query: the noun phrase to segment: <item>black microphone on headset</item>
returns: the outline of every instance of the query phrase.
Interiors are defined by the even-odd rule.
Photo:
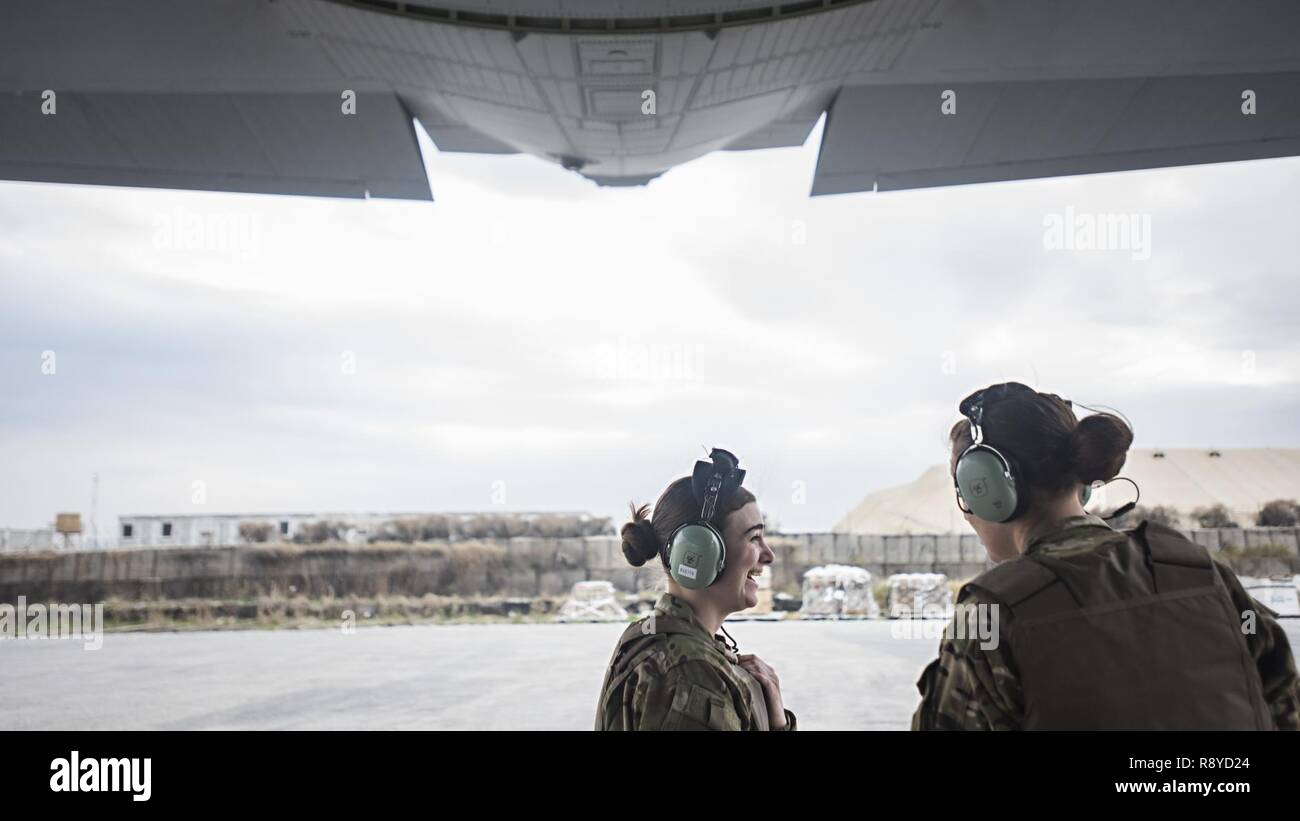
[[[1111,513],[1107,515],[1098,516],[1105,521],[1110,521],[1119,518],[1135,509],[1140,499],[1140,488],[1136,482],[1130,478],[1126,477],[1115,477],[1102,483],[1102,487],[1116,481],[1126,481],[1134,487],[1136,494],[1136,499],[1121,506]]]

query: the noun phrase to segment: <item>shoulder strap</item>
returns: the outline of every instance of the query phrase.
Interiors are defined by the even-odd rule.
[[[1176,530],[1154,522],[1143,521],[1131,534],[1140,538],[1147,548],[1153,562],[1207,569],[1212,569],[1212,561],[1206,548],[1189,540]]]
[[[1008,607],[1012,608],[1054,583],[1058,575],[1049,568],[1027,556],[1022,556],[1001,563],[972,580],[966,587],[977,587],[987,591]]]
[[[1189,540],[1176,530],[1154,522],[1145,521],[1127,534],[1144,548],[1147,554],[1157,593],[1166,592],[1189,587],[1213,585],[1217,578],[1211,556],[1206,548]]]

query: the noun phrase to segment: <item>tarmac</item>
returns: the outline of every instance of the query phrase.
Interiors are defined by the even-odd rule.
[[[0,639],[0,730],[307,729],[590,730],[602,675],[622,626],[607,624],[496,624],[360,627],[349,633],[338,630],[221,631],[173,633],[108,633],[99,650],[88,650],[77,640]],[[727,625],[743,652],[756,653],[778,671],[786,704],[798,715],[800,729],[906,729],[918,700],[914,682],[937,650],[942,621],[742,621]],[[1300,643],[1300,619],[1284,620],[1293,648]]]

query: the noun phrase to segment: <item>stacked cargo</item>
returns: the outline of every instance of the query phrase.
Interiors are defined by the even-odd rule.
[[[879,607],[872,592],[872,575],[865,568],[833,564],[809,569],[804,575],[801,615],[808,618],[861,617],[879,617]]]
[[[626,621],[629,613],[616,601],[614,585],[608,581],[582,581],[574,584],[570,597],[561,608],[556,618],[562,622],[578,621],[588,622]]]
[[[946,575],[933,573],[901,573],[891,575],[888,581],[888,593],[887,607],[890,618],[952,618],[954,603]]]

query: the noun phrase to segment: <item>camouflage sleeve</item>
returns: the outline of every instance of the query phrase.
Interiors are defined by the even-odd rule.
[[[1259,671],[1265,697],[1271,711],[1276,728],[1280,730],[1300,730],[1300,689],[1295,662],[1286,634],[1276,618],[1276,613],[1257,602],[1247,593],[1233,571],[1216,560],[1216,566],[1243,621],[1243,629],[1248,647]],[[1253,623],[1248,615],[1253,613]]]
[[[1012,730],[1021,728],[1023,713],[1023,693],[1006,645],[1001,639],[1008,626],[1004,607],[991,637],[983,638],[969,630],[957,630],[957,621],[964,605],[995,605],[975,591],[964,596],[959,604],[959,614],[950,625],[940,645],[939,657],[925,668],[917,685],[923,699],[912,719],[912,730]]]
[[[744,730],[740,714],[727,686],[720,673],[707,661],[692,659],[676,664],[661,675],[643,678],[638,682],[633,698],[634,730]]]

